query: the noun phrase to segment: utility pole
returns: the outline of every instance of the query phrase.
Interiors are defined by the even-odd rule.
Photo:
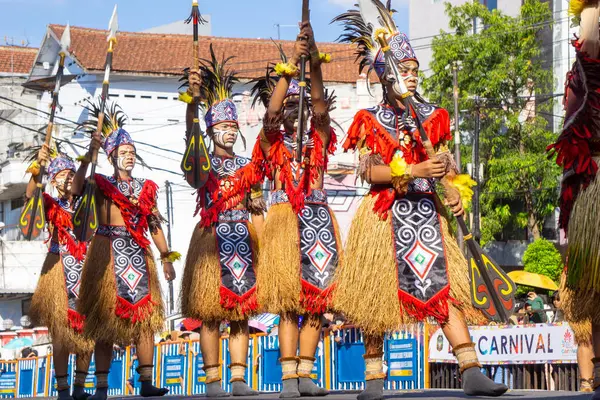
[[[479,242],[481,237],[480,222],[480,175],[479,171],[480,167],[479,152],[479,144],[481,113],[481,104],[483,99],[478,96],[474,96],[475,108],[475,124],[473,146],[473,169],[474,179],[477,184],[474,189],[473,202],[473,234],[475,241]]]
[[[171,236],[171,228],[173,221],[173,213],[172,194],[172,190],[171,183],[167,180],[165,183],[166,194],[167,210],[167,243],[170,250],[172,245]],[[168,281],[169,299],[168,306],[169,312],[169,316],[173,315],[174,309],[174,294],[173,281]],[[173,331],[174,329],[174,322],[172,319],[170,322],[170,330]]]
[[[459,106],[458,99],[459,95],[458,80],[458,72],[459,66],[457,61],[452,63],[453,81],[453,87],[454,109],[454,126],[455,124],[454,135],[455,146],[454,153],[456,166],[460,174],[461,166],[461,160],[460,145],[461,141],[459,127]],[[462,230],[458,229],[456,237],[459,247],[464,254],[465,247]]]
[[[461,167],[461,155],[460,148],[461,140],[459,128],[459,104],[458,100],[459,98],[458,75],[458,71],[459,67],[458,62],[455,61],[452,66],[453,76],[453,86],[454,108],[454,115],[455,135],[454,133],[455,147],[454,152],[456,165],[460,173]]]

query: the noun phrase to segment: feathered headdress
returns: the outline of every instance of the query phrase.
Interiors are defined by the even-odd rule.
[[[211,43],[210,48],[211,58],[202,60],[200,70],[202,78],[201,96],[208,107],[205,113],[205,120],[207,129],[221,122],[238,122],[238,116],[236,107],[231,98],[234,86],[239,80],[236,76],[234,71],[228,68],[227,64],[233,57],[222,57],[221,62],[217,58]]]
[[[344,26],[344,31],[337,40],[339,42],[356,44],[357,48],[356,55],[359,62],[359,73],[362,73],[367,67],[367,77],[374,69],[380,80],[385,72],[385,58],[380,46],[373,38],[372,28],[368,25],[366,25],[358,9],[352,9],[334,18],[330,23],[342,23]],[[388,39],[388,43],[393,53],[394,57],[398,62],[402,62],[411,60],[418,63],[415,53],[411,46],[407,37],[404,33],[396,32]],[[388,26],[395,27],[392,16],[395,10],[391,8],[391,0],[388,0],[386,6],[378,0],[373,0],[376,5],[383,11],[382,15],[388,15],[391,22]]]
[[[127,116],[122,109],[117,103],[106,104],[102,128],[103,141],[102,146],[107,156],[120,146],[127,144],[135,147],[135,143],[128,132],[123,128],[127,120]],[[89,114],[88,119],[79,124],[76,130],[84,133],[90,136],[97,130],[98,119],[100,114],[100,100],[97,104],[88,100],[88,104],[85,107]],[[148,167],[140,156],[136,152],[136,156],[138,160],[143,166]]]
[[[50,150],[49,154],[50,162],[46,167],[49,179],[53,180],[57,174],[64,170],[69,170],[76,171],[75,165],[72,158],[67,155],[66,153],[61,150],[59,144],[53,140],[50,146]],[[40,166],[37,162],[38,154],[42,147],[43,146],[37,146],[32,148],[30,154],[27,158],[31,163],[26,171],[36,175],[39,171]]]

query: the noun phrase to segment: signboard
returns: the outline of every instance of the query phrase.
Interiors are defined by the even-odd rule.
[[[387,348],[386,359],[388,367],[388,380],[397,381],[413,381],[417,379],[417,341],[414,339],[404,339],[400,340],[389,340],[387,343]]]
[[[170,355],[168,356],[164,356],[164,365],[163,369],[164,373],[164,382],[167,387],[172,386],[181,386],[184,375],[184,357],[180,355]]]
[[[203,370],[204,365],[202,353],[199,352],[195,357],[196,359],[195,381],[195,384],[204,384],[206,380],[206,375],[204,369]]]
[[[2,371],[0,374],[0,395],[3,397],[15,397],[16,385],[16,372],[6,372]]]
[[[475,349],[482,364],[515,364],[559,362],[576,363],[577,347],[574,340],[574,335],[568,324],[546,324],[515,326],[487,326],[469,327],[472,340],[475,344]],[[439,328],[431,337],[429,345],[429,362],[455,362],[455,358],[452,353],[450,345]]]
[[[88,371],[88,375],[86,376],[85,383],[85,387],[86,391],[88,390],[93,393],[92,389],[94,389],[95,388],[96,380],[95,374],[96,370],[95,361],[93,356],[91,363],[90,361],[90,363]]]

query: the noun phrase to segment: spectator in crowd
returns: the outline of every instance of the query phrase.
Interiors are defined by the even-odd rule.
[[[547,316],[544,310],[544,303],[542,299],[534,292],[528,292],[528,298],[527,303],[531,308],[532,312],[530,318],[530,322],[535,323],[547,323]]]
[[[563,310],[561,308],[560,292],[559,291],[555,291],[552,297],[552,303],[555,309],[554,314],[552,321],[554,323],[564,322],[565,319]]]
[[[37,350],[31,348],[31,347],[27,347],[23,349],[21,353],[22,354],[22,358],[34,358],[38,356],[38,354]]]

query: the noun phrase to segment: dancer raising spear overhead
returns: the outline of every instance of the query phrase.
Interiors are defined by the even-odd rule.
[[[328,207],[326,193],[323,189],[323,176],[327,167],[328,156],[335,149],[336,137],[330,126],[329,107],[325,94],[321,65],[329,56],[319,53],[310,22],[306,18],[301,24],[294,51],[288,62],[276,65],[273,70],[280,75],[269,100],[263,126],[253,154],[253,160],[262,163],[274,185],[261,243],[258,273],[258,303],[268,312],[281,315],[279,337],[283,382],[282,398],[326,395],[327,391],[316,386],[311,377],[321,330],[320,316],[329,309],[333,275],[341,259],[341,242],[334,214]],[[303,79],[297,80],[302,57],[310,61],[311,95],[312,104],[299,102],[306,85]],[[299,122],[311,115],[310,128],[306,131]],[[296,153],[298,143],[302,143],[299,162]],[[270,88],[270,84],[258,82],[259,87]],[[299,316],[303,316],[301,327],[298,331]],[[297,140],[299,135],[303,135],[303,141]],[[259,95],[265,91],[258,89]]]
[[[228,69],[227,63],[230,59],[217,60],[211,44],[211,59],[202,61],[201,76],[193,69],[189,74],[189,86],[192,92],[199,91],[208,106],[204,116],[208,134],[214,144],[214,149],[210,157],[211,172],[205,185],[198,190],[197,211],[200,215],[200,221],[194,230],[187,255],[182,282],[181,304],[183,316],[202,321],[200,345],[203,357],[208,397],[220,397],[228,395],[221,387],[219,350],[220,338],[219,326],[224,319],[229,320],[231,329],[229,340],[232,395],[237,396],[258,395],[245,382],[249,342],[248,317],[258,310],[256,295],[256,274],[258,255],[258,231],[262,228],[263,214],[266,209],[260,184],[264,175],[259,165],[244,157],[234,154],[233,149],[237,139],[241,135],[235,103],[231,100],[233,87],[237,80],[234,73]],[[192,129],[192,120],[199,104],[193,100],[187,107],[188,130]]]

